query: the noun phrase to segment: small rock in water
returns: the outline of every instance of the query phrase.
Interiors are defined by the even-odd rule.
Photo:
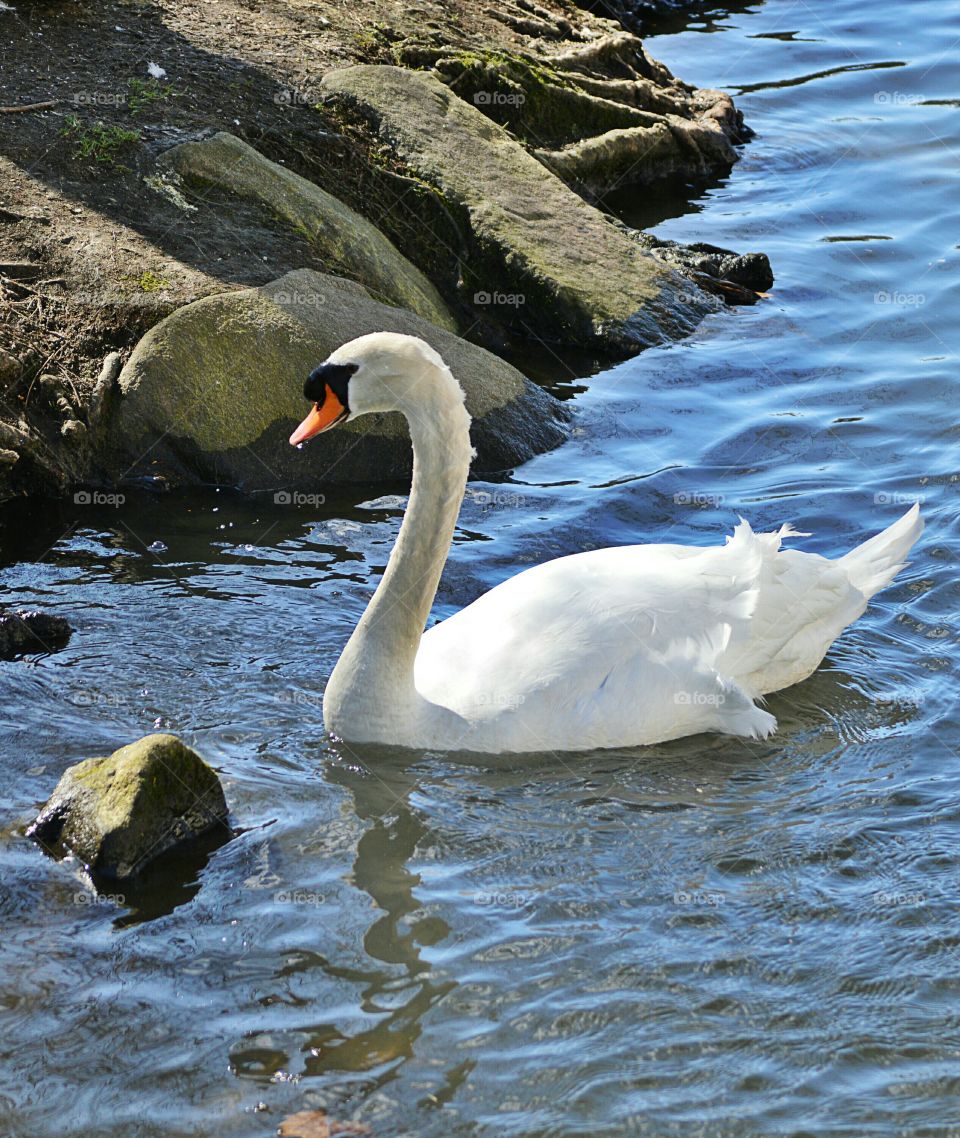
[[[149,552],[156,553],[168,552],[168,546],[163,542],[158,540],[151,543],[147,548]]]
[[[72,630],[66,619],[34,610],[22,611],[0,614],[0,659],[11,659],[29,652],[38,653],[55,651],[65,647],[69,640]]]
[[[108,757],[87,759],[67,769],[44,808],[26,833],[54,854],[70,850],[95,873],[115,879],[128,879],[141,873],[150,862],[166,851],[219,827],[228,833],[227,820],[228,810],[219,778],[197,753],[172,734],[152,734],[119,749]]]

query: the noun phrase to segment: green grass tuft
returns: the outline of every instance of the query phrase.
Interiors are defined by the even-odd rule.
[[[106,126],[100,121],[90,124],[85,124],[75,115],[66,117],[65,124],[60,133],[74,142],[74,157],[81,161],[89,161],[117,170],[124,171],[128,169],[117,160],[119,154],[141,140],[140,132],[136,130],[129,130],[116,126]]]
[[[154,78],[145,79],[131,78],[128,83],[130,93],[127,100],[127,104],[131,114],[136,115],[156,102],[164,101],[176,94],[173,84],[165,84]]]

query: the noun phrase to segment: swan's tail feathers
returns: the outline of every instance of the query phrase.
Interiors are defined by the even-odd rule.
[[[924,524],[919,511],[919,503],[915,503],[905,515],[886,529],[857,547],[839,559],[838,563],[846,572],[851,583],[868,599],[891,582],[906,563],[905,558],[923,530]]]

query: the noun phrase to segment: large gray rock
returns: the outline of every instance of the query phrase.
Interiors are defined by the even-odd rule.
[[[192,750],[171,734],[152,734],[123,747],[108,757],[88,759],[67,769],[41,813],[26,833],[55,853],[63,846],[73,852],[91,871],[105,877],[124,879],[139,875],[158,855],[219,827],[226,833],[227,807],[217,774]]]
[[[498,125],[452,91],[434,75],[392,66],[364,65],[335,70],[323,77],[322,86],[332,102],[361,115],[409,169],[439,190],[450,207],[465,217],[473,237],[472,257],[464,269],[480,302],[504,298],[496,314],[518,329],[547,340],[604,348],[624,355],[687,334],[718,303],[631,240]]]
[[[218,189],[258,203],[303,235],[334,270],[365,285],[374,296],[386,303],[410,309],[435,324],[455,332],[457,325],[433,284],[374,225],[332,195],[301,176],[273,162],[240,139],[222,131],[205,141],[183,143],[166,151],[159,161],[189,183]]]
[[[384,330],[418,335],[438,350],[465,390],[476,454],[475,470],[486,472],[508,469],[564,440],[566,417],[564,406],[499,358],[408,311],[381,304],[356,283],[309,270],[296,270],[264,287],[209,296],[178,310],[144,335],[121,374],[108,426],[117,474],[163,474],[174,482],[218,482],[251,491],[316,487],[325,482],[369,481],[409,476],[412,464],[406,421],[398,414],[368,416],[318,437],[300,451],[288,445],[289,434],[309,409],[302,391],[306,376],[340,344],[366,333]]]

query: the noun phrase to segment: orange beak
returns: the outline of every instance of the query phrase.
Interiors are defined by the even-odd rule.
[[[290,437],[289,444],[296,446],[331,428],[347,416],[348,412],[330,387],[326,384],[323,402],[316,403],[307,416]]]

